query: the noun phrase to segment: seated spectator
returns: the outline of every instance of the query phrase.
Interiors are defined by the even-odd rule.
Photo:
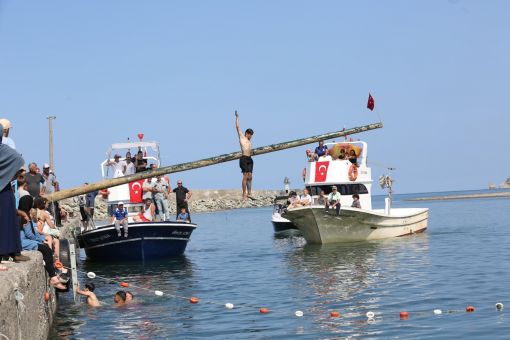
[[[339,155],[338,159],[342,160],[346,159],[346,155],[347,156],[345,152],[345,149],[342,148],[340,151],[340,155]]]
[[[348,156],[349,161],[354,164],[357,164],[357,158],[356,151],[354,150],[350,150],[350,152]]]
[[[333,185],[332,190],[332,191],[329,195],[326,204],[325,209],[326,207],[326,212],[329,212],[329,209],[332,208],[336,210],[337,217],[340,213],[340,209],[341,205],[340,201],[341,197],[340,193],[337,191],[337,187]]]
[[[142,172],[147,170],[147,160],[143,158],[143,151],[141,150],[140,149],[137,153],[134,163],[136,169],[136,173]]]
[[[45,235],[39,232],[38,224],[37,219],[37,210],[33,208],[29,210],[29,213],[31,230],[35,237],[37,241],[41,243],[41,241],[48,245],[48,246],[55,254],[59,254],[59,240],[49,235]]]
[[[69,279],[64,279],[58,276],[55,270],[52,251],[47,244],[43,243],[41,237],[34,234],[33,224],[29,221],[28,223],[22,223],[20,233],[20,237],[23,250],[39,250],[43,256],[45,269],[50,277],[50,285],[58,289],[67,289],[62,283],[66,283]],[[28,215],[32,205],[32,196],[25,196],[20,202],[19,209]]]
[[[317,204],[320,205],[324,205],[325,207],[327,199],[327,197],[326,199],[324,190],[321,190],[319,196],[317,198]]]
[[[359,200],[359,196],[358,194],[354,194],[352,195],[353,201],[351,207],[361,209],[361,205]]]
[[[320,157],[327,155],[328,147],[324,145],[324,141],[320,141],[319,144],[319,146],[315,148],[315,158],[317,159]]]
[[[305,188],[303,192],[303,194],[300,199],[299,204],[302,206],[307,206],[311,205],[312,201],[312,199],[309,193],[308,189]]]
[[[292,191],[289,194],[288,200],[287,201],[287,205],[291,208],[295,207],[299,199],[297,196],[296,192]]]
[[[178,215],[176,220],[178,221],[190,223],[190,219],[189,214],[186,212],[186,208],[184,207],[182,207],[179,214]]]
[[[58,238],[60,235],[60,231],[56,227],[53,221],[53,218],[47,210],[49,202],[45,197],[38,196],[34,202],[34,206],[37,210],[37,219],[42,225],[42,234],[46,235],[50,235]]]
[[[118,208],[116,209],[114,214],[115,218],[115,227],[117,231],[118,237],[121,237],[120,225],[124,226],[123,227],[124,233],[124,237],[127,238],[128,236],[128,215],[127,210],[124,209],[124,205],[122,201],[118,203]]]
[[[138,215],[132,219],[136,222],[148,222],[155,221],[156,217],[155,212],[155,206],[153,203],[151,198],[146,198],[145,200],[145,204],[142,208],[142,212],[141,210]]]
[[[87,283],[84,290],[80,290],[80,287],[78,282],[78,286],[76,292],[77,294],[82,295],[87,297],[87,304],[92,307],[97,307],[101,306],[101,304],[94,292],[96,286],[92,283]]]
[[[136,173],[136,168],[132,158],[130,152],[127,152],[126,154],[125,163],[126,165],[124,175],[131,175]]]

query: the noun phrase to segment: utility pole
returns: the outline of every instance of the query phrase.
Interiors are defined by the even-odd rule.
[[[54,167],[54,163],[53,144],[53,128],[52,123],[55,118],[56,120],[56,116],[48,116],[47,119],[48,119],[49,133],[49,162],[50,168],[53,172],[55,171]]]

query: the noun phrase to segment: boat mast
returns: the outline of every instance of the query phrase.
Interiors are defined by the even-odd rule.
[[[50,201],[56,201],[119,185],[167,174],[185,171],[213,165],[239,159],[242,154],[238,151],[195,161],[168,166],[142,172],[127,176],[110,179],[106,179],[99,182],[60,191],[44,196]],[[255,156],[319,142],[320,141],[360,133],[371,130],[382,128],[383,124],[380,122],[376,123],[342,130],[314,136],[261,147],[254,149],[252,153]]]

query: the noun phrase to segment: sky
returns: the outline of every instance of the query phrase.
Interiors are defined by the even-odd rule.
[[[160,142],[163,165],[168,165],[191,161],[239,150],[233,110],[239,110],[242,129],[251,128],[255,131],[252,141],[256,147],[377,122],[380,116],[385,128],[354,136],[369,143],[368,152],[374,180],[385,171],[384,166],[394,167],[395,193],[409,193],[487,188],[489,183],[501,184],[510,174],[508,144],[510,117],[508,105],[510,2],[449,0],[437,1],[220,1],[28,1],[0,0],[0,116],[9,119],[13,126],[11,134],[26,162],[48,163],[48,116],[54,114],[55,171],[63,189],[101,179],[100,165],[110,144],[133,139],[142,131],[147,139]],[[290,178],[292,187],[302,187],[301,172],[306,163],[304,147],[254,157],[254,189],[281,189],[286,176]],[[174,184],[179,177],[189,189],[240,188],[241,174],[237,161],[169,176]],[[372,113],[365,107],[369,91],[374,96],[376,108]]]

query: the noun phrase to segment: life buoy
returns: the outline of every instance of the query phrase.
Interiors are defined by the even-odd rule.
[[[351,164],[351,165],[348,172],[348,176],[350,181],[355,181],[357,179],[358,175],[358,169],[356,165],[355,164]]]
[[[306,178],[306,168],[304,168],[302,172],[302,176],[304,182]]]

